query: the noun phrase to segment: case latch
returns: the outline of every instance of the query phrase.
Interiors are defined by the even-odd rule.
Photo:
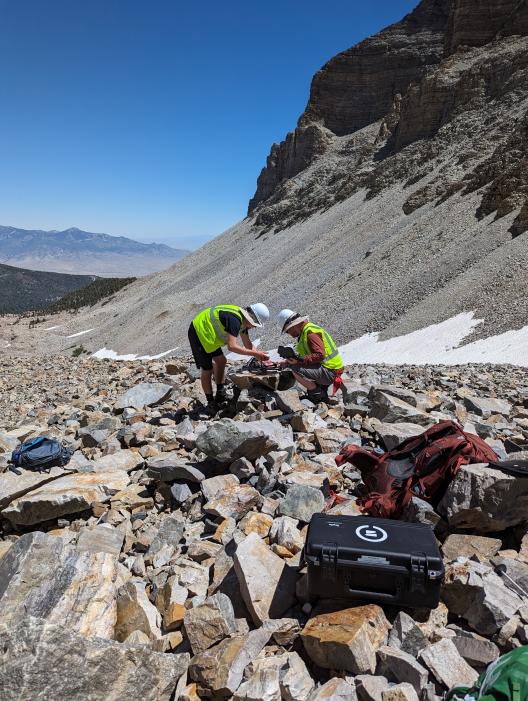
[[[428,569],[428,559],[425,553],[411,553],[411,575],[410,577],[411,591],[425,592],[425,588]]]
[[[337,568],[338,556],[338,548],[337,543],[326,543],[321,546],[320,557],[320,564],[324,567],[330,567]]]

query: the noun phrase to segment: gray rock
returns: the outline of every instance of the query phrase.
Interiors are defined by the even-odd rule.
[[[383,692],[389,689],[390,685],[386,677],[378,675],[370,675],[360,674],[355,677],[356,690],[358,701],[382,701],[382,696]]]
[[[297,527],[298,521],[288,516],[282,516],[274,520],[270,532],[270,541],[286,548],[292,553],[295,554],[303,549],[304,541]]]
[[[451,528],[475,529],[480,532],[497,532],[526,521],[528,510],[528,478],[514,477],[492,468],[485,464],[475,464],[462,467],[450,484],[438,507],[438,511],[446,517]]]
[[[200,486],[205,499],[210,500],[230,489],[239,485],[239,479],[233,474],[225,474],[209,478],[203,481]]]
[[[302,412],[304,408],[297,391],[291,388],[290,390],[278,391],[274,393],[275,400],[279,409],[288,414],[298,412]]]
[[[336,677],[334,677],[313,692],[308,701],[357,701],[356,688],[343,679]]]
[[[247,480],[252,476],[256,474],[255,468],[251,462],[246,458],[242,457],[234,461],[229,467],[229,471],[233,474],[237,476],[241,480]]]
[[[222,462],[232,462],[241,457],[245,457],[251,461],[274,450],[293,449],[293,436],[290,427],[283,427],[279,422],[264,420],[247,422],[235,421],[231,419],[223,419],[211,424],[209,428],[200,435],[197,440],[197,447],[201,452]]]
[[[50,622],[66,625],[70,631],[86,636],[113,637],[116,617],[116,606],[115,602],[117,569],[115,557],[105,552],[79,552],[60,538],[37,531],[21,536],[0,560],[0,623],[13,627],[19,620],[28,616],[36,616]]]
[[[171,485],[171,494],[173,498],[177,504],[183,504],[188,499],[192,496],[192,492],[186,483],[175,483]]]
[[[402,683],[394,686],[387,690],[382,692],[382,701],[420,701],[417,693],[411,684],[406,683]]]
[[[153,406],[168,399],[173,389],[171,385],[160,383],[140,383],[131,388],[119,397],[114,405],[115,409],[124,409],[128,407],[132,407],[139,410],[149,406]]]
[[[293,606],[296,580],[296,572],[286,564],[284,560],[273,553],[256,533],[251,533],[239,545],[234,555],[234,565],[239,584],[242,597],[256,625],[260,625],[265,621],[271,618],[280,618],[289,607]]]
[[[230,697],[239,687],[243,678],[244,671],[250,662],[258,657],[260,653],[268,642],[274,629],[273,625],[264,625],[244,635],[235,636],[224,640],[200,654],[192,658],[189,669],[190,677],[201,686],[220,697]]]
[[[420,665],[412,655],[393,647],[385,646],[378,649],[378,657],[380,661],[380,671],[389,678],[391,675],[399,682],[406,682],[411,684],[416,691],[420,691],[428,679],[429,673],[422,665]]]
[[[480,668],[485,667],[498,658],[500,654],[499,648],[492,642],[480,636],[458,629],[455,636],[452,640],[459,653],[471,666]]]
[[[442,546],[442,551],[443,555],[446,560],[454,560],[460,557],[466,557],[470,558],[476,555],[481,559],[489,559],[495,555],[502,547],[502,542],[498,539],[474,535],[458,534],[452,534],[447,537]]]
[[[460,560],[447,564],[442,596],[443,600],[447,605],[451,613],[465,618],[474,630],[484,635],[490,635],[496,633],[512,618],[522,605],[522,600],[512,591],[506,587],[500,577],[487,565],[460,557]]]
[[[280,502],[279,508],[281,515],[286,515],[303,522],[308,523],[314,513],[318,513],[322,511],[325,503],[324,497],[321,491],[310,486],[298,485],[292,485],[288,490],[286,496]]]
[[[148,554],[152,556],[159,552],[164,546],[168,545],[176,549],[183,536],[185,528],[185,520],[177,513],[164,518],[159,528],[148,549]]]
[[[117,616],[115,632],[116,639],[121,642],[127,639],[129,635],[135,631],[140,631],[147,635],[151,640],[161,638],[161,616],[158,610],[149,600],[145,591],[145,584],[142,580],[135,579],[129,581],[119,589],[117,601]]]
[[[95,553],[98,552],[104,552],[109,553],[117,557],[121,551],[124,539],[124,535],[121,531],[109,524],[102,524],[85,528],[80,531],[77,543],[77,550]]]
[[[375,388],[369,396],[371,407],[370,416],[386,423],[391,423],[404,422],[427,426],[432,423],[430,416],[407,402],[394,396],[390,395]]]
[[[376,432],[383,441],[386,450],[391,450],[408,438],[420,435],[427,429],[415,423],[401,422],[394,423],[376,422],[374,425]]]
[[[495,398],[472,396],[466,396],[463,401],[468,410],[479,416],[488,417],[494,414],[500,414],[508,417],[511,412],[512,406],[509,402],[504,400]]]
[[[402,519],[409,522],[427,525],[434,529],[442,519],[435,511],[431,504],[417,497],[412,497],[410,501],[404,510],[402,515]]]
[[[231,484],[213,498],[204,504],[203,509],[206,513],[226,519],[233,518],[238,521],[251,510],[259,505],[262,499],[260,493],[254,488],[248,484]]]
[[[0,697],[14,701],[26,701],[30,699],[52,699],[56,701],[82,701],[108,699],[115,701],[131,701],[136,698],[145,701],[168,701],[172,698],[178,681],[185,674],[190,656],[173,654],[169,655],[154,652],[145,646],[131,647],[97,637],[85,638],[67,627],[28,616],[13,627],[0,625],[0,646],[1,652],[0,679]]]
[[[369,393],[369,401],[374,404],[377,400],[379,393],[383,393],[390,396],[394,397],[407,403],[414,407],[417,407],[418,403],[417,395],[412,391],[399,386],[383,384],[381,385],[376,385],[371,387]]]
[[[88,472],[109,472],[115,470],[122,470],[130,472],[143,465],[144,460],[140,453],[129,449],[122,449],[110,454],[84,464],[80,464],[79,471]]]
[[[203,604],[187,610],[184,620],[185,630],[194,654],[199,654],[225,638],[236,633],[237,629],[233,607],[229,598],[224,593],[218,593],[208,598]]]
[[[413,618],[406,613],[401,611],[396,617],[389,635],[388,645],[392,647],[398,648],[416,658],[420,650],[427,646],[429,642],[426,636]]]
[[[162,455],[147,459],[147,474],[152,477],[161,481],[167,482],[175,480],[183,480],[198,483],[205,479],[205,474],[196,466],[190,463],[178,453],[163,453]]]
[[[478,677],[478,673],[468,665],[466,661],[462,658],[452,640],[448,639],[444,639],[431,645],[421,651],[420,658],[431,671],[439,683],[443,684],[449,689],[456,686],[472,686]]]
[[[492,563],[498,573],[506,586],[516,594],[522,598],[528,599],[528,564],[514,558],[497,556],[493,558]]]
[[[7,506],[16,499],[39,487],[55,480],[64,475],[65,471],[59,467],[52,467],[49,473],[45,472],[35,472],[18,468],[19,475],[12,472],[2,473],[0,479],[0,509]]]

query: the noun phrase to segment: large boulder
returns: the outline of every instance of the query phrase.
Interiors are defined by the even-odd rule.
[[[301,634],[302,641],[308,655],[319,667],[346,671],[352,674],[374,673],[376,666],[376,652],[386,641],[390,625],[380,607],[376,605],[364,605],[330,613],[316,615],[308,621]]]
[[[165,452],[158,456],[147,459],[148,476],[161,481],[168,482],[175,480],[184,480],[189,482],[198,483],[205,479],[205,474],[201,471],[199,467],[191,463],[179,453],[175,452]]]
[[[114,406],[117,410],[131,407],[139,410],[149,406],[153,406],[167,399],[174,388],[170,385],[161,383],[139,383],[118,397]]]
[[[0,626],[0,698],[16,701],[27,701],[31,699],[49,699],[55,701],[100,701],[104,699],[115,701],[170,701],[180,678],[186,673],[189,657],[185,654],[165,654],[154,652],[147,646],[132,647],[97,637],[87,639],[65,626],[28,616],[13,626]]]
[[[376,421],[372,423],[373,427],[382,440],[385,447],[388,451],[393,449],[402,442],[408,438],[415,437],[422,434],[426,429],[425,427],[416,423],[403,422],[389,423]]]
[[[31,525],[66,515],[82,512],[90,508],[93,503],[109,501],[111,496],[124,489],[130,483],[130,479],[126,471],[117,470],[112,472],[100,473],[80,473],[63,476],[32,491],[11,502],[9,506],[2,511],[2,515],[14,524],[19,525]]]
[[[282,558],[272,552],[256,533],[250,533],[239,545],[234,555],[234,565],[242,596],[256,626],[261,625],[263,621],[273,618],[280,618],[285,611],[294,604],[296,574],[294,570],[288,566]]]
[[[499,470],[490,468],[487,464],[474,464],[462,467],[450,484],[437,510],[446,517],[451,528],[474,529],[481,532],[497,532],[526,521],[528,510],[528,478],[514,477]]]
[[[460,558],[446,565],[445,578],[442,593],[443,600],[447,605],[451,613],[465,618],[474,630],[484,635],[491,635],[497,633],[517,612],[523,604],[522,599],[513,591],[506,587],[500,576],[494,572],[493,568],[485,564],[464,558]]]
[[[494,414],[498,414],[506,416],[510,414],[512,407],[510,403],[504,400],[496,398],[471,396],[466,396],[464,399],[464,404],[469,411],[479,416],[488,417]]]
[[[185,630],[194,654],[199,654],[223,639],[236,633],[237,629],[233,607],[229,598],[224,593],[217,593],[210,597],[202,604],[188,610],[185,614],[184,622]]]
[[[372,418],[376,418],[385,423],[391,423],[404,422],[417,424],[423,426],[427,426],[432,423],[431,418],[427,413],[422,411],[404,400],[376,389],[369,396],[371,407],[370,414]]]
[[[307,523],[310,521],[313,514],[321,512],[325,503],[324,497],[320,489],[305,485],[294,485],[288,488],[287,494],[281,501],[279,507],[281,515],[289,516],[300,521]]]
[[[198,449],[205,454],[222,462],[232,462],[239,458],[244,457],[251,461],[274,450],[293,449],[293,434],[290,426],[284,427],[277,421],[262,420],[247,422],[237,421],[230,419],[224,419],[212,423],[208,429],[199,435],[196,444]]]
[[[24,617],[33,615],[53,623],[65,624],[72,632],[87,636],[98,636],[102,638],[113,638],[116,619],[116,605],[115,601],[117,568],[115,555],[104,552],[77,551],[73,546],[65,544],[63,539],[37,531],[21,536],[0,560],[0,623],[11,626]]]
[[[18,469],[18,474],[11,472],[2,473],[0,480],[0,509],[7,506],[14,500],[37,488],[57,479],[65,475],[65,471],[59,467],[52,467],[49,472],[37,472],[29,470]]]

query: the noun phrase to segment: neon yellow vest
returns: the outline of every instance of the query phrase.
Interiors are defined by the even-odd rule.
[[[221,305],[208,308],[196,315],[192,322],[202,346],[207,353],[211,353],[225,345],[228,339],[228,334],[222,325],[219,318],[220,312],[229,312],[235,314],[243,323],[244,319],[240,307],[233,305]]]
[[[299,356],[304,357],[308,355],[312,352],[309,346],[307,338],[307,333],[312,332],[317,333],[322,336],[325,350],[325,356],[322,362],[322,366],[330,370],[338,370],[343,368],[343,363],[337,347],[333,339],[322,327],[308,321],[303,328],[298,340],[297,347],[297,352]]]

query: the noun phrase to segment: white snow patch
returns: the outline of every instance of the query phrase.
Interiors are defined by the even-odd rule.
[[[90,329],[78,332],[68,336],[65,338],[74,338],[85,334],[90,332],[94,330],[95,329],[91,328]]]
[[[118,355],[114,350],[103,348],[92,354],[92,357],[98,359],[107,359],[128,361],[141,360],[155,360],[163,357],[177,350],[179,347],[175,347],[159,354],[150,356],[149,355],[139,356],[135,354],[130,354]]]
[[[465,312],[438,324],[432,325],[411,333],[379,342],[380,332],[369,333],[342,346],[340,350],[345,364],[414,364],[418,365],[433,364],[453,365],[471,363],[511,364],[528,367],[528,326],[464,345],[459,344],[483,321],[474,318],[474,312]]]
[[[61,328],[62,325],[57,325],[43,329],[45,331],[51,331],[56,329]]]

